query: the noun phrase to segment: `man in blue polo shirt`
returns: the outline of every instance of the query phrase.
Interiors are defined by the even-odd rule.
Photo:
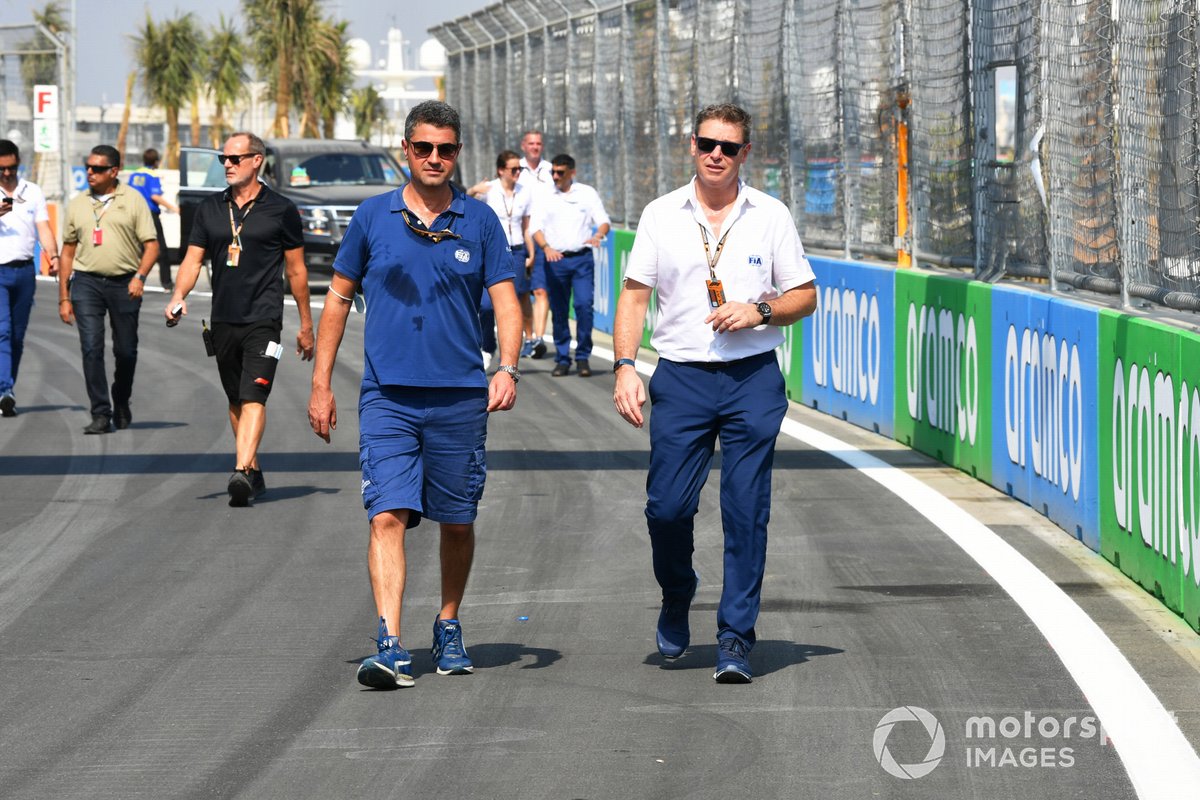
[[[161,218],[161,211],[163,206],[173,213],[178,214],[179,208],[165,198],[160,179],[157,174],[157,169],[160,162],[160,154],[155,148],[149,148],[143,152],[143,167],[131,173],[128,180],[129,186],[137,190],[146,200],[151,212],[159,247],[158,261],[161,287],[166,291],[172,291],[173,285],[170,268],[170,259]]]
[[[308,417],[314,432],[328,443],[338,417],[330,380],[354,292],[360,289],[366,301],[364,370],[359,403],[363,503],[371,523],[367,565],[379,618],[378,653],[364,660],[356,673],[360,684],[380,689],[414,685],[410,653],[401,646],[401,613],[406,574],[404,535],[426,516],[440,523],[442,605],[434,624],[432,655],[438,674],[470,674],[474,669],[463,643],[458,616],[473,558],[475,518],[486,475],[485,446],[488,412],[508,410],[515,404],[522,316],[513,285],[514,273],[506,235],[491,208],[449,183],[462,144],[458,112],[444,102],[428,101],[413,107],[406,120],[403,147],[412,178],[404,188],[366,200],[356,211],[341,243],[320,323]],[[485,287],[494,305],[499,332],[500,367],[488,383],[481,354],[480,297]]]

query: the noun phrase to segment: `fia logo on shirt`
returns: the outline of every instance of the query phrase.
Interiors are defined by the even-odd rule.
[[[455,253],[455,258],[459,261],[463,263],[469,262],[470,258],[470,254],[468,250],[462,248],[458,248]]]
[[[757,267],[761,267],[763,263],[761,256],[757,255],[750,255],[748,258],[748,262],[750,266]]]

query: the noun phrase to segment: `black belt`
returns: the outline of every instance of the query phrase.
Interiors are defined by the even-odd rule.
[[[525,251],[526,247],[522,244],[520,245],[516,245],[510,246],[510,251],[513,252]]]
[[[561,255],[565,257],[572,257],[582,255],[590,252],[590,248],[585,248],[576,250],[568,251],[560,251]]]
[[[723,371],[741,365],[756,361],[760,361],[768,359],[775,360],[775,355],[773,350],[743,358],[730,361],[694,362],[674,362],[682,366],[699,368],[710,372]]]
[[[2,263],[0,263],[0,267],[21,268],[32,266],[34,263],[33,259],[25,259],[23,260],[19,260]]]
[[[132,278],[137,272],[136,268],[134,271],[113,276],[105,275],[82,270],[74,270],[72,277],[79,275],[85,276],[91,278],[109,281],[126,281]]]

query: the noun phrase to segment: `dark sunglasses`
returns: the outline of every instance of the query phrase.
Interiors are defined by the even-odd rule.
[[[221,154],[218,156],[219,162],[223,164],[227,161],[234,166],[238,166],[243,159],[251,158],[260,154],[254,153],[248,153],[244,154]]]
[[[0,166],[0,174],[13,174],[17,173],[19,169],[19,165],[14,165],[12,166]]]
[[[428,158],[436,147],[439,158],[443,160],[451,160],[456,157],[461,147],[461,143],[440,143],[435,146],[433,143],[422,141],[410,141],[408,143],[414,155],[419,158]]]
[[[553,176],[564,176],[569,170],[565,168],[555,168],[550,170]]]
[[[740,152],[748,143],[737,143],[705,137],[700,137],[696,136],[695,141],[698,152],[703,153],[708,153],[718,146],[725,157],[732,158],[736,157]]]
[[[88,172],[98,173],[108,171],[115,168],[113,165],[103,165],[85,164],[85,167]]]
[[[436,244],[440,243],[443,239],[460,239],[461,237],[448,228],[441,231],[431,231],[426,228],[414,225],[407,210],[401,209],[401,215],[409,229],[415,233],[434,242]]]
[[[518,175],[522,172],[520,167],[514,167],[512,168],[506,168],[505,172],[506,171],[513,175]]]

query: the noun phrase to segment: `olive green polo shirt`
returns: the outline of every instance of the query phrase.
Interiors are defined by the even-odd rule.
[[[63,240],[65,244],[77,244],[73,269],[110,277],[128,274],[137,270],[141,261],[145,242],[158,240],[156,231],[148,204],[140,193],[123,184],[117,184],[111,200],[105,203],[95,199],[90,191],[79,194],[68,203]],[[98,227],[102,232],[100,245],[93,245],[93,230]]]

